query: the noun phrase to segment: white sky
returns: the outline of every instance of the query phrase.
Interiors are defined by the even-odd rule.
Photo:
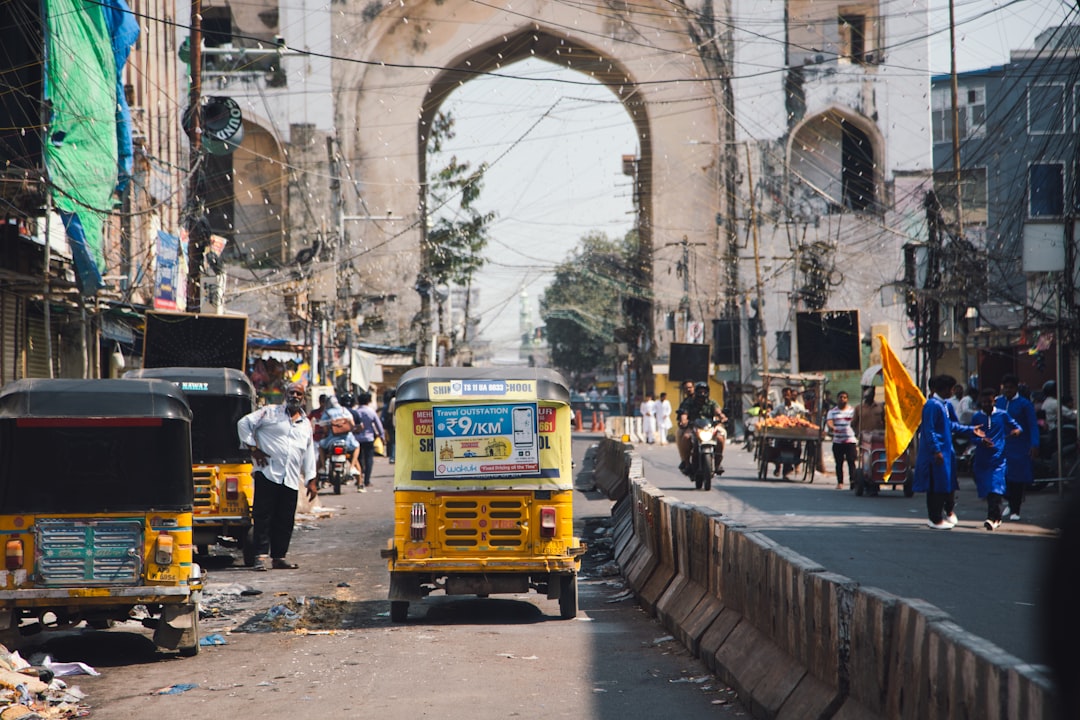
[[[516,357],[519,334],[519,292],[526,290],[533,324],[540,324],[537,300],[551,280],[550,270],[569,255],[583,235],[595,229],[614,237],[624,235],[633,225],[630,179],[621,174],[621,156],[639,151],[634,129],[624,111],[605,87],[519,81],[487,77],[473,80],[454,93],[442,108],[455,116],[457,136],[446,148],[475,167],[486,161],[490,166],[478,207],[498,213],[486,255],[487,265],[479,274],[481,335],[492,341],[497,357]],[[956,0],[958,70],[962,72],[1007,63],[1010,50],[1033,47],[1036,34],[1061,22],[1070,14],[1076,23],[1076,5],[1059,0]],[[949,73],[948,3],[943,0],[931,0],[931,36],[931,70],[934,75]],[[560,77],[581,82],[586,76],[533,59],[506,68],[504,72],[520,76]],[[439,167],[439,160],[428,159],[430,167]]]

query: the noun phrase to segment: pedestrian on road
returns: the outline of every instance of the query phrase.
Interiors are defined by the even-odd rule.
[[[396,428],[394,415],[396,408],[396,389],[389,389],[384,395],[384,399],[383,410],[381,418],[387,437],[387,446],[386,451],[389,463],[393,465],[396,461]]]
[[[1010,437],[1006,440],[1005,454],[1006,462],[1006,514],[1009,520],[1016,521],[1021,519],[1021,508],[1027,487],[1034,483],[1033,460],[1039,456],[1039,431],[1033,403],[1019,393],[1019,380],[1015,374],[1008,374],[1002,377],[1001,387],[1002,393],[995,400],[996,407],[1005,410],[1021,427],[1023,432],[1020,436]]]
[[[919,442],[912,487],[915,492],[925,492],[927,496],[928,526],[933,529],[952,529],[959,522],[955,512],[956,494],[958,487],[952,438],[952,432],[969,432],[981,437],[982,431],[954,422],[952,409],[946,399],[956,383],[954,378],[948,375],[939,375],[931,380],[932,396],[925,401],[919,433]]]
[[[868,386],[864,391],[861,402],[857,407],[852,422],[852,428],[857,438],[864,432],[884,431],[885,427],[883,406],[875,401],[875,386]]]
[[[305,483],[309,501],[316,497],[316,455],[311,424],[303,412],[304,386],[300,382],[286,386],[284,404],[265,406],[241,418],[236,425],[240,443],[247,446],[258,469],[252,472],[255,484],[252,517],[256,558],[254,569],[262,571],[269,569],[295,569],[297,565],[286,560],[293,530],[299,487]]]
[[[657,427],[656,418],[657,409],[655,400],[651,394],[647,394],[644,401],[641,403],[640,408],[642,419],[642,428],[646,443],[651,444],[655,442],[656,428]]]
[[[1006,441],[1009,436],[1020,436],[1023,432],[1022,427],[1005,411],[994,406],[996,392],[991,388],[986,388],[979,395],[980,409],[973,414],[972,425],[983,430],[983,437],[974,444],[973,473],[979,497],[987,500],[987,517],[983,524],[986,530],[993,531],[1001,525],[1006,487]]]
[[[855,462],[858,448],[857,439],[851,425],[856,409],[848,404],[849,397],[847,391],[840,391],[837,396],[837,404],[828,411],[826,417],[826,424],[832,435],[832,448],[837,479],[837,489],[842,489],[844,482],[844,465],[847,464],[849,481],[853,483],[855,478]]]
[[[386,435],[385,430],[377,414],[370,406],[372,396],[370,392],[360,394],[359,401],[359,407],[352,410],[356,426],[354,433],[360,444],[360,463],[363,476],[363,483],[358,477],[357,484],[357,492],[366,492],[367,488],[371,486],[371,477],[374,459],[374,446],[375,438],[379,436],[386,444]]]
[[[661,392],[658,404],[659,428],[659,444],[664,445],[668,444],[668,434],[673,426],[671,417],[672,413],[672,406],[667,397],[667,392]]]
[[[313,410],[308,414],[308,418],[313,427],[313,440],[317,443],[323,439],[327,433],[325,427],[320,422],[329,407],[329,396],[326,394],[320,394],[318,407]]]

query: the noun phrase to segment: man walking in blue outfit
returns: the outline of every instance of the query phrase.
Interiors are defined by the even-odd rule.
[[[952,436],[953,432],[967,432],[982,438],[983,432],[976,427],[961,425],[953,419],[953,413],[946,400],[955,384],[955,379],[947,375],[940,375],[931,380],[932,395],[927,399],[922,412],[922,419],[919,431],[919,443],[912,488],[914,492],[927,492],[928,526],[934,529],[951,529],[959,522],[955,510],[957,483]]]
[[[994,406],[996,392],[991,388],[984,388],[979,395],[979,410],[974,413],[972,422],[975,427],[982,429],[984,437],[976,443],[974,451],[973,470],[978,496],[987,500],[987,517],[984,523],[984,529],[992,531],[1001,525],[1006,487],[1006,442],[1009,437],[1022,435],[1022,428],[1007,412]]]
[[[1002,394],[996,398],[995,406],[1007,412],[1020,426],[1023,432],[1017,436],[1007,438],[1005,448],[1006,472],[1006,512],[1009,520],[1016,521],[1020,520],[1021,506],[1024,500],[1026,487],[1033,483],[1033,459],[1039,455],[1039,431],[1033,403],[1018,393],[1020,381],[1016,375],[1008,374],[1002,377],[1001,386]]]

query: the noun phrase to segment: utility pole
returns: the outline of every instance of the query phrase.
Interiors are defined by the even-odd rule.
[[[201,272],[207,240],[207,229],[203,220],[203,207],[200,195],[202,172],[200,158],[202,148],[201,95],[202,37],[201,16],[202,0],[191,0],[190,73],[189,98],[190,146],[189,179],[187,203],[187,222],[189,237],[188,277],[187,286],[187,311],[198,312],[201,307]]]
[[[685,234],[680,242],[665,243],[664,247],[682,246],[682,259],[677,265],[677,271],[682,274],[683,284],[683,294],[679,304],[680,319],[682,333],[681,338],[685,340],[686,327],[691,318],[689,293],[690,289],[689,272],[689,247],[694,246],[706,246],[708,243],[701,242],[689,243],[688,238]],[[677,323],[676,336],[677,342],[680,336],[679,328]]]
[[[955,0],[949,0],[951,75],[952,153],[955,188],[956,220],[956,237],[960,239],[964,238],[964,227],[962,193],[962,176],[960,152],[959,108],[955,34]],[[966,317],[967,297],[962,297],[959,304],[964,312],[958,314],[955,299],[953,304],[955,325],[959,328],[959,358],[962,377],[961,382],[966,386],[969,373],[968,365],[969,361],[967,343],[967,321]],[[955,262],[955,251],[951,258]]]
[[[762,375],[765,392],[768,393],[768,379],[769,367],[767,351],[767,334],[765,328],[763,286],[761,274],[760,258],[752,175],[749,152],[749,147],[746,148],[747,162],[748,182],[751,188],[749,204],[749,219],[752,231],[755,268],[755,281],[757,304],[757,311],[759,322],[756,328],[761,347]]]

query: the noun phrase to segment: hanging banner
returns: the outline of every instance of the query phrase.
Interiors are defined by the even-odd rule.
[[[179,268],[180,240],[177,236],[171,235],[162,231],[158,231],[157,236],[155,290],[153,304],[154,309],[169,310],[178,310],[178,297],[177,286],[179,279]]]

